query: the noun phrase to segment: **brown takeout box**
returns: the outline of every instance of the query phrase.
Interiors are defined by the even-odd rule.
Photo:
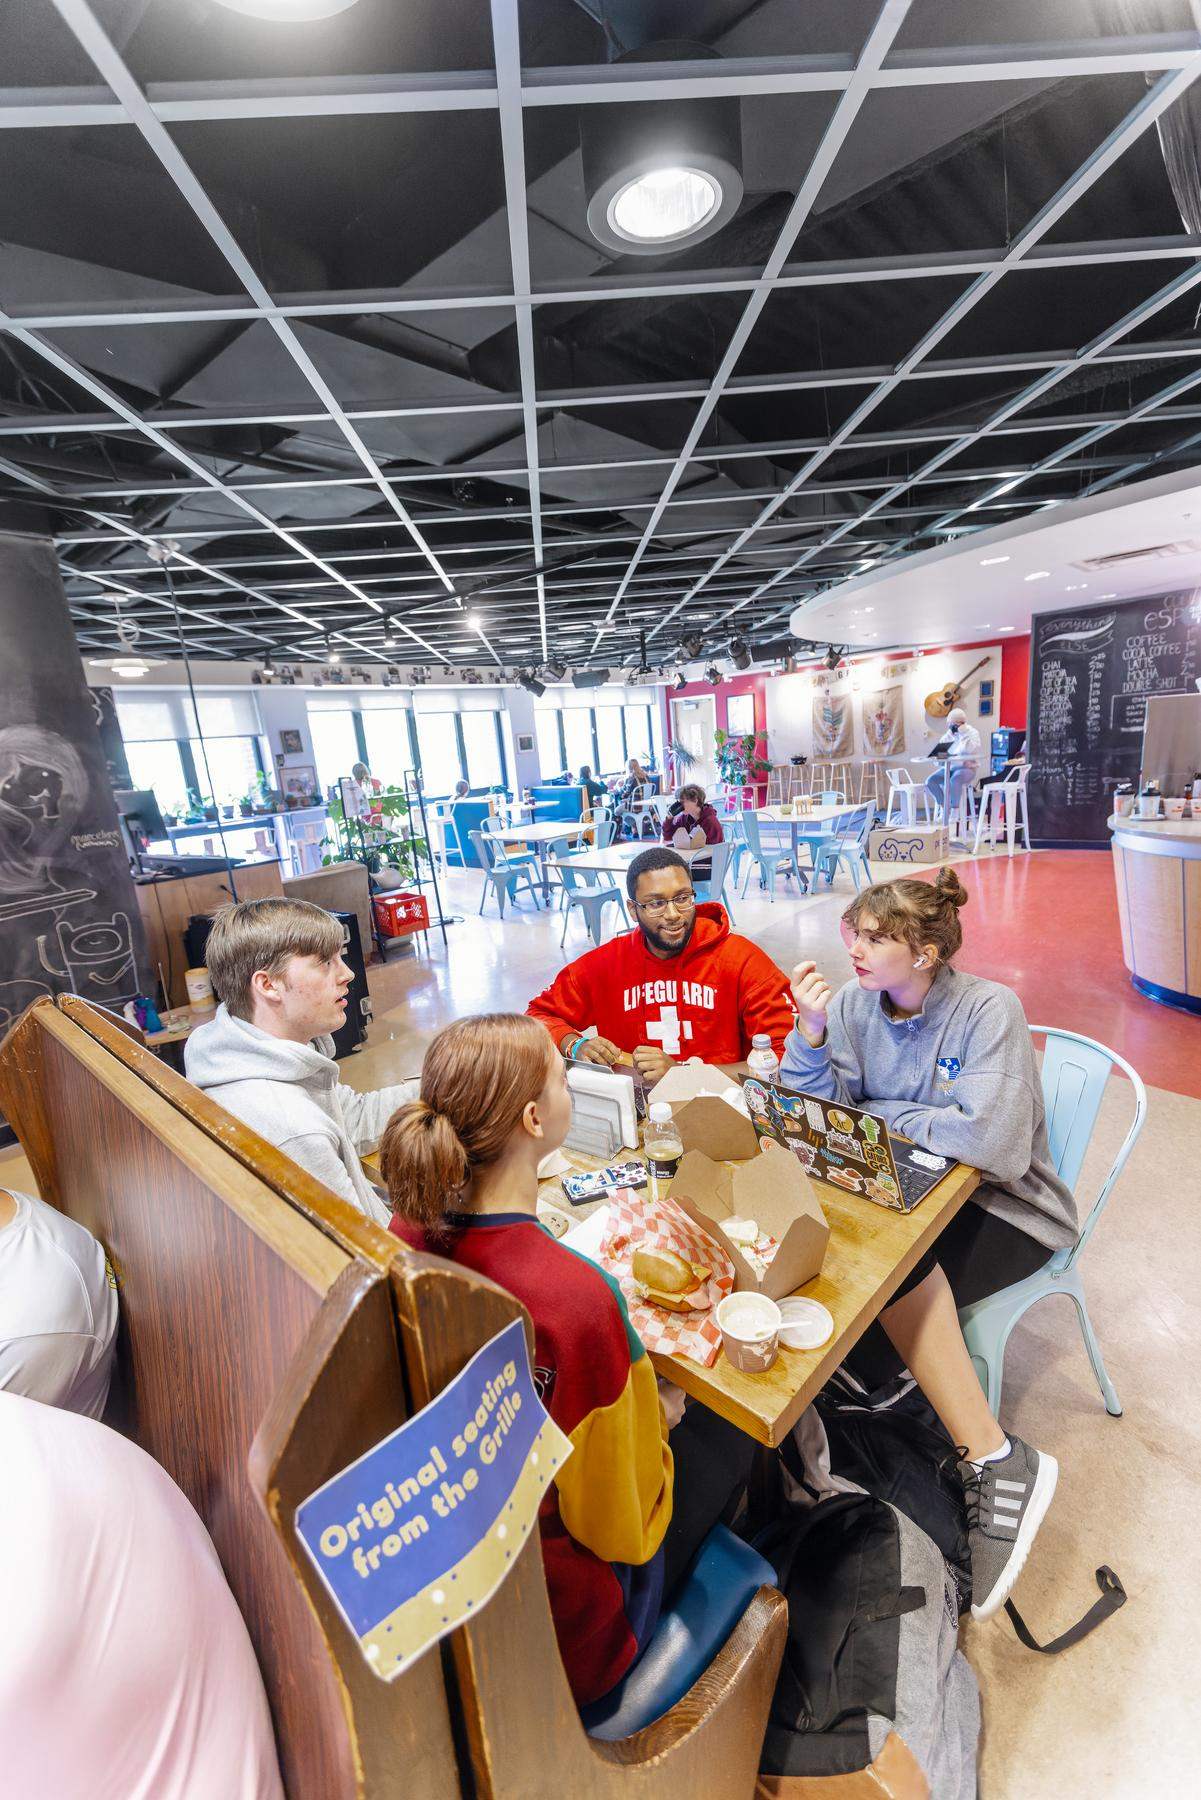
[[[671,1198],[729,1254],[735,1270],[735,1291],[760,1292],[775,1300],[790,1294],[821,1272],[830,1230],[811,1181],[793,1154],[768,1140],[761,1154],[731,1170],[697,1150],[685,1151],[672,1182]],[[720,1228],[721,1222],[732,1217],[751,1218],[780,1244],[761,1281],[738,1247]]]
[[[716,1162],[753,1158],[758,1153],[758,1137],[749,1118],[720,1097],[723,1091],[738,1092],[738,1085],[719,1069],[694,1059],[671,1068],[648,1094],[648,1103],[669,1102],[685,1151],[696,1150]]]

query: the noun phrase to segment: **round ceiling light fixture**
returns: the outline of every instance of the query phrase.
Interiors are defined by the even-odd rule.
[[[282,23],[305,23],[325,20],[350,9],[358,0],[217,0],[217,3],[229,10],[257,19]]]
[[[721,229],[737,210],[743,195],[740,99],[735,95],[656,102],[634,102],[581,109],[580,131],[589,229],[597,240],[615,255],[654,255],[703,241]],[[618,59],[622,65],[720,59],[709,46],[674,41],[649,44]]]
[[[136,655],[120,655],[107,659],[90,659],[93,666],[104,668],[123,679],[139,679],[144,677],[154,665],[143,657]]]

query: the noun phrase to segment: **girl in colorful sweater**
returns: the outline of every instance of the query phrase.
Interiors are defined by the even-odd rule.
[[[751,1441],[702,1408],[691,1408],[668,1444],[667,1423],[652,1366],[630,1324],[620,1289],[606,1272],[556,1241],[537,1220],[538,1163],[565,1140],[572,1113],[566,1071],[544,1026],[526,1015],[493,1015],[461,1019],[435,1038],[424,1059],[420,1098],[399,1107],[384,1133],[379,1160],[395,1213],[391,1229],[413,1248],[450,1258],[501,1285],[525,1306],[533,1322],[535,1378],[543,1403],[574,1447],[539,1509],[539,1524],[550,1603],[566,1671],[580,1705],[604,1696],[633,1665],[651,1637],[662,1605],[711,1528],[745,1484]],[[673,1512],[673,1484],[682,1496]]]

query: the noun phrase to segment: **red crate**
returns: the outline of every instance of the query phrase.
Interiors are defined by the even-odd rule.
[[[398,937],[429,929],[429,905],[422,893],[400,891],[375,897],[373,904],[377,926],[381,935],[387,937]]]

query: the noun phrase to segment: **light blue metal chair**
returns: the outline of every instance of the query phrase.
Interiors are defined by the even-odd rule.
[[[856,891],[860,889],[861,875],[866,875],[870,886],[871,876],[867,856],[867,844],[872,824],[873,807],[866,805],[852,809],[833,821],[829,835],[808,840],[813,862],[815,886],[818,876],[824,877],[827,886],[831,886],[840,865],[845,865],[852,877]]]
[[[841,790],[823,790],[819,796],[821,806],[841,806],[845,804],[846,800],[845,792]]]
[[[516,900],[516,892],[523,879],[535,902],[535,907],[539,905],[538,892],[533,880],[532,857],[514,861],[506,857],[503,846],[494,836],[481,830],[469,833],[477,853],[484,875],[479,911],[482,915],[490,883],[496,896],[500,915],[503,919],[506,898]]]
[[[605,905],[616,902],[628,927],[629,919],[624,896],[619,886],[609,882],[602,888],[598,871],[579,870],[560,862],[556,868],[565,901],[563,929],[559,942],[562,951],[573,910],[581,913],[593,943],[599,945],[603,935],[603,914]]]
[[[766,887],[769,899],[774,903],[774,884],[777,873],[782,869],[788,874],[796,873],[804,889],[807,885],[806,877],[798,870],[794,870],[790,844],[777,843],[764,845],[759,819],[753,809],[746,809],[741,816],[746,846],[750,859],[744,874],[740,897],[744,897],[752,868],[758,866],[761,885]]]
[[[595,848],[602,850],[611,847],[617,827],[616,821],[611,817],[597,817],[594,823]]]
[[[1045,1265],[1033,1275],[959,1311],[964,1337],[992,1412],[997,1416],[1001,1396],[1005,1348],[1012,1329],[1030,1306],[1049,1295],[1064,1294],[1073,1301],[1092,1368],[1110,1415],[1121,1416],[1122,1408],[1104,1364],[1088,1312],[1078,1259],[1099,1219],[1145,1121],[1147,1106],[1145,1086],[1136,1071],[1118,1054],[1098,1042],[1064,1029],[1030,1026],[1032,1034],[1046,1034],[1042,1081],[1052,1162],[1060,1178],[1074,1192],[1110,1071],[1119,1068],[1130,1082],[1134,1099],[1134,1118],[1074,1244],[1053,1254]]]
[[[742,863],[750,854],[746,839],[742,812],[720,815],[724,837],[731,847],[732,852],[729,867],[729,875],[731,886],[736,886]]]
[[[693,887],[698,900],[718,900],[724,905],[731,922],[735,923],[735,916],[727,888],[735,846],[733,842],[726,840],[712,846],[709,856],[710,874],[706,877],[693,877]]]

